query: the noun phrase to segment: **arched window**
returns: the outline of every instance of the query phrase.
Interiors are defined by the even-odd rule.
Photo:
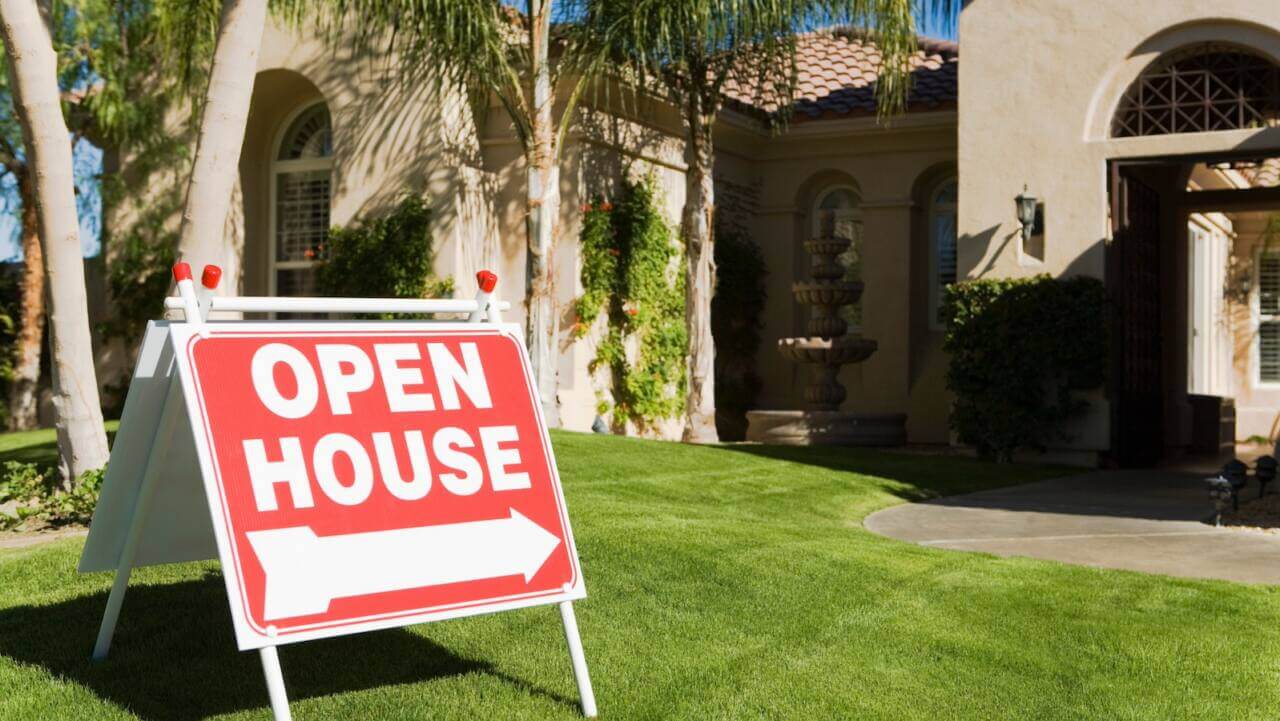
[[[1269,127],[1280,125],[1280,66],[1265,57],[1237,47],[1211,43],[1201,43],[1168,53],[1149,66],[1127,90],[1115,115],[1112,130],[1113,137],[1129,137]]]
[[[315,294],[315,269],[329,226],[333,161],[330,117],[325,103],[317,103],[300,110],[281,134],[271,166],[271,294],[282,296],[309,296]]]
[[[862,224],[860,208],[860,197],[856,189],[849,186],[834,186],[818,194],[812,215],[812,233],[814,237],[832,236],[850,239],[851,245],[839,258],[845,269],[845,279],[852,281],[862,280]],[[849,324],[852,331],[860,328],[862,317],[862,300],[855,304],[841,309],[842,315]]]
[[[931,196],[929,207],[930,293],[931,322],[936,329],[942,326],[941,314],[942,302],[947,287],[957,280],[957,209],[958,189],[956,179],[952,178],[941,183]]]

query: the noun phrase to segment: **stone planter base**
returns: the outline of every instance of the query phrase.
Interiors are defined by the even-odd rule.
[[[836,411],[766,411],[747,411],[748,427],[745,440],[760,443],[779,445],[892,446],[905,444],[905,414],[873,414]]]

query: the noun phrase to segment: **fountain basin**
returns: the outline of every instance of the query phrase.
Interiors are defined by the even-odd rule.
[[[785,357],[796,362],[840,365],[861,362],[870,357],[878,347],[876,341],[857,337],[842,336],[833,338],[809,337],[780,339],[778,343],[779,352]]]

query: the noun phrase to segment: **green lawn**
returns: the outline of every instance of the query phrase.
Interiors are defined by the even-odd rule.
[[[923,548],[874,536],[859,521],[874,509],[936,493],[952,493],[1044,477],[1053,470],[861,451],[701,447],[563,433],[554,436],[590,595],[577,611],[603,719],[884,719],[1081,719],[1271,719],[1280,709],[1280,596],[1270,588],[1167,578]],[[215,564],[148,569],[136,573],[109,662],[93,665],[88,658],[110,577],[75,575],[79,541],[0,553],[0,719],[269,719],[257,655],[235,651],[224,593]],[[576,694],[556,610],[546,607],[282,648],[281,656],[297,720],[454,719],[576,719]],[[0,439],[0,456],[35,451],[10,439]]]

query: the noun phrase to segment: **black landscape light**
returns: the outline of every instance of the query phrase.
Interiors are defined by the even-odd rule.
[[[1222,471],[1222,476],[1230,483],[1233,495],[1232,499],[1233,503],[1233,510],[1238,511],[1239,505],[1238,501],[1239,495],[1239,491],[1244,488],[1247,483],[1247,479],[1248,469],[1247,465],[1238,459],[1233,459],[1224,464]]]
[[[1269,455],[1258,458],[1255,464],[1255,476],[1259,483],[1260,488],[1259,493],[1259,498],[1265,495],[1267,485],[1275,479],[1277,474],[1277,468],[1280,464],[1275,457]]]

